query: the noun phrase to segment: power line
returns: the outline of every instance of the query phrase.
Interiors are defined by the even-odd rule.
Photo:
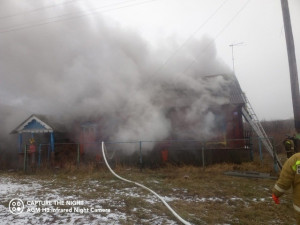
[[[112,11],[120,9],[132,7],[149,3],[156,1],[160,1],[158,0],[148,0],[141,2],[133,4],[130,4],[123,6],[116,7],[105,10],[99,10],[101,9],[109,7],[113,5],[118,5],[130,2],[134,2],[131,0],[128,1],[124,1],[119,3],[111,4],[104,6],[99,7],[94,10],[90,11],[89,13],[79,14],[67,14],[50,18],[48,18],[48,21],[46,21],[34,24],[28,24],[18,25],[14,27],[10,28],[5,28],[1,30],[0,29],[0,34],[4,33],[8,33],[20,30],[28,29],[45,25],[52,23],[61,22],[77,19],[92,15],[94,15],[100,13]]]
[[[25,15],[36,12],[42,10],[46,10],[50,8],[53,8],[64,5],[76,3],[80,1],[83,1],[81,0],[72,0],[74,1],[70,1],[59,4],[51,5],[43,7],[41,7],[30,10],[18,13],[4,16],[0,16],[0,20],[9,18],[16,17],[21,15]]]
[[[250,2],[252,0],[247,0],[238,11],[229,21],[218,33],[213,40],[212,40],[203,48],[202,55],[205,52],[208,47],[212,45],[215,41],[232,23],[240,14],[247,6]],[[184,73],[189,70],[191,66],[195,63],[198,63],[197,58],[200,56],[198,56],[188,65],[184,71]]]
[[[175,50],[171,56],[169,56],[161,66],[154,74],[158,72],[163,69],[170,60],[186,45],[201,29],[215,16],[218,12],[229,0],[224,0],[220,5],[205,21],[187,38],[182,45]]]
[[[99,7],[95,10],[91,11],[88,13],[76,15],[63,19],[62,18],[72,14],[66,14],[61,16],[50,18],[55,20],[51,21],[47,21],[35,24],[29,25],[23,25],[23,27],[17,27],[9,28],[5,30],[0,30],[0,34],[5,33],[37,27],[52,23],[65,21],[72,20],[92,15],[97,14],[101,12],[107,12],[124,8],[150,3],[159,0],[149,0],[133,4],[129,4],[124,6],[121,6],[105,10],[99,11],[99,9],[108,7],[114,5],[125,4],[123,3],[134,2],[132,0],[126,1],[107,5]],[[153,74],[155,74],[164,68],[171,59],[192,39],[193,35],[194,36],[208,23],[229,0],[224,0],[216,10],[192,33],[180,47],[176,49],[174,53],[169,57],[167,59]],[[250,2],[252,0],[248,0],[231,19],[221,30],[212,41],[211,41],[204,47],[203,52],[226,30],[237,17],[246,7]],[[199,62],[195,58],[184,71],[185,73],[195,62],[197,63]],[[38,8],[33,11],[41,10],[43,8]],[[50,7],[43,7],[45,8],[51,8]],[[78,0],[76,1],[82,1]]]
[[[74,1],[69,1],[59,4],[52,5],[41,7],[26,11],[14,14],[4,16],[0,16],[0,20],[11,18],[19,16],[29,15],[28,14],[37,12],[42,10],[46,10],[51,8],[55,8],[60,6],[69,5],[67,4],[72,4],[85,0],[72,0]],[[118,4],[127,3],[125,2],[139,1],[137,0],[127,0],[127,1],[112,3],[111,5]],[[109,6],[110,5],[105,5],[105,6]]]
[[[116,6],[128,3],[134,2],[137,0],[126,0],[128,1],[119,2],[111,4],[104,5],[96,8],[88,13],[82,14],[76,14],[72,13],[64,14],[62,15],[49,18],[48,18],[43,22],[41,22],[37,24],[31,24],[33,25],[27,24],[20,24],[13,27],[4,28],[0,28],[0,32],[1,34],[3,30],[4,31],[3,33],[17,30],[19,29],[23,29],[29,27],[33,26],[31,27],[40,26],[46,24],[57,22],[74,19],[91,15],[96,14],[102,12],[112,11],[116,9],[124,8],[133,6],[143,4],[154,1],[158,1],[156,0],[149,0],[135,4],[126,5],[101,11],[98,11],[104,8],[108,8],[114,6]],[[81,0],[77,0],[79,1]]]

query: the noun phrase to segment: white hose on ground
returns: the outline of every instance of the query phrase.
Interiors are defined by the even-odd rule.
[[[159,198],[163,203],[171,212],[176,218],[184,224],[187,225],[191,225],[190,223],[179,216],[166,202],[162,197],[152,190],[143,185],[133,181],[128,180],[118,175],[112,170],[107,161],[104,150],[104,142],[102,142],[102,152],[104,160],[106,164],[106,165],[112,174],[121,180],[126,181],[124,182],[132,183],[143,188],[147,190]]]

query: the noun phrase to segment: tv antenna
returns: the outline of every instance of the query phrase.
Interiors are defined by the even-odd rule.
[[[237,43],[233,43],[229,45],[231,47],[232,51],[232,61],[233,73],[235,73],[234,57],[234,47],[236,46],[240,46],[244,44],[244,42],[241,42]]]

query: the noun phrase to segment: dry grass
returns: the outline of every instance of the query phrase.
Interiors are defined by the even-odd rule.
[[[209,224],[254,225],[278,224],[286,225],[295,224],[293,213],[291,195],[290,193],[281,197],[281,205],[275,205],[271,198],[271,190],[276,180],[225,176],[223,172],[232,170],[247,171],[272,172],[272,166],[255,162],[253,163],[245,163],[237,165],[231,164],[221,164],[209,166],[205,168],[189,166],[175,167],[171,165],[167,165],[163,168],[154,170],[146,169],[142,171],[135,167],[128,167],[116,166],[115,171],[120,175],[124,177],[144,184],[161,195],[176,199],[170,202],[171,207],[184,218],[194,224]],[[79,195],[84,199],[92,199],[99,198],[99,193],[101,193],[101,199],[107,197],[112,190],[118,190],[118,188],[133,187],[133,185],[122,182],[109,182],[117,179],[112,176],[104,166],[100,166],[90,165],[78,167],[75,165],[70,165],[63,170],[58,170],[54,173],[50,170],[39,171],[34,174],[29,175],[46,182],[55,177],[56,181],[51,188],[65,187],[66,191],[65,195]],[[119,222],[122,224],[144,224],[142,219],[149,219],[149,211],[157,216],[164,215],[174,220],[174,218],[163,205],[159,202],[151,204],[143,199],[129,196],[117,196],[126,204],[122,207],[106,205],[106,207],[116,208],[120,211],[128,215],[128,219]],[[100,181],[106,185],[96,187],[94,192],[84,192],[78,193],[76,189],[83,189],[87,180]],[[24,177],[22,172],[9,175]],[[148,195],[146,191],[140,190],[141,194]],[[77,179],[69,179],[74,176]]]

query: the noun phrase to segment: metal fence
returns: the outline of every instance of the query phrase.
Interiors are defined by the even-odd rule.
[[[29,145],[25,145],[23,152],[19,152],[19,165],[22,160],[23,168],[25,172],[29,170],[34,170],[41,167],[63,167],[67,163],[76,163],[78,166],[80,162],[80,144],[76,143],[56,143],[55,146],[55,152],[51,151],[51,147],[50,144],[38,144],[37,151],[31,152]]]
[[[267,161],[269,162],[274,160],[265,149],[260,138],[250,138],[246,139],[237,139],[218,141],[175,140],[159,141],[141,141],[119,142],[105,142],[107,158],[112,166],[121,165],[137,166],[141,169],[145,168],[155,168],[163,166],[167,164],[179,165],[190,165],[206,167],[207,165],[226,162],[231,163],[240,163],[249,161],[258,160],[263,163]],[[68,164],[72,164],[78,166],[82,164],[90,164],[99,165],[103,164],[103,158],[101,150],[101,141],[90,143],[55,143],[55,152],[51,152],[50,144],[39,144],[36,152],[30,152],[27,144],[24,149],[24,152],[20,153],[23,163],[23,167],[25,171],[31,170],[43,167],[56,167],[61,168]],[[276,148],[274,152],[276,155]]]
[[[154,141],[111,142],[106,142],[107,154],[111,163],[115,164],[139,166],[141,168],[148,167],[152,168],[161,166],[167,163],[176,164],[174,165],[190,164],[203,167],[209,164],[223,162],[230,162],[237,163],[252,160],[253,154],[251,144],[248,139],[234,139],[236,140],[218,141],[208,141],[182,140]],[[51,152],[49,144],[38,144],[36,152],[30,152],[28,144],[24,146],[24,151],[20,153],[25,170],[31,167],[38,168],[44,166],[53,166],[62,167],[67,163],[72,163],[78,165],[88,163],[100,164],[102,161],[101,142],[93,143],[59,143],[55,144],[55,151]]]

